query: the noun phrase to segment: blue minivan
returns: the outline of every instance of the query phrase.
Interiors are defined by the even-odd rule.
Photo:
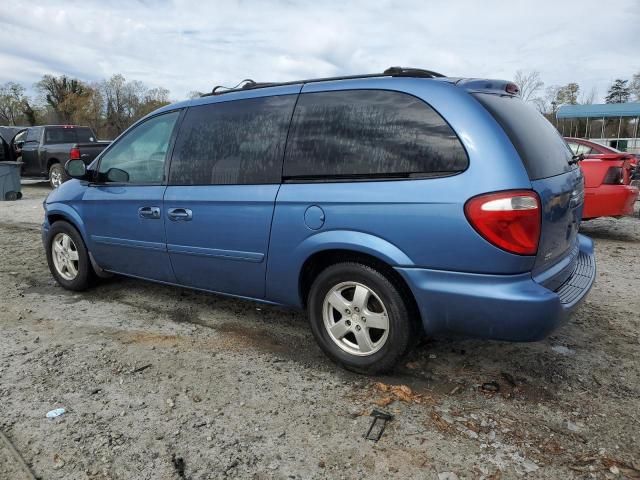
[[[65,167],[71,179],[47,197],[42,235],[50,269],[59,284],[70,290],[85,290],[98,277],[116,274],[307,310],[313,334],[327,356],[349,369],[367,374],[389,371],[422,335],[451,334],[514,341],[538,341],[564,321],[588,292],[596,276],[592,241],[578,233],[584,197],[583,180],[577,161],[555,128],[537,111],[519,99],[517,86],[506,81],[451,78],[426,70],[393,67],[381,74],[264,84],[247,81],[241,88],[213,92],[200,98],[163,107],[131,126],[86,168],[82,161],[70,160]]]

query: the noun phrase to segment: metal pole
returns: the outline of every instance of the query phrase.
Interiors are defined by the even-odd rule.
[[[586,121],[585,134],[585,138],[587,139],[589,138],[589,134],[588,130],[589,126],[589,117],[587,117]]]
[[[572,136],[573,130],[573,119],[571,119],[570,123],[569,136]]]
[[[635,118],[637,119],[636,120],[634,132],[634,149],[637,148],[637,143],[638,125],[640,121],[640,116],[639,116]]]
[[[602,124],[601,137],[603,141],[604,139],[604,135],[605,135],[604,131],[605,123],[605,118],[603,115],[602,120]]]
[[[620,115],[619,120],[619,126],[618,130],[617,139],[619,139],[620,138],[621,124],[622,117]],[[617,146],[616,147],[617,149]]]
[[[565,136],[565,119],[562,119],[562,135]]]

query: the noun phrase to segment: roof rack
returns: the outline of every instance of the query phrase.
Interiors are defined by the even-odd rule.
[[[256,82],[251,79],[247,79],[243,80],[233,87],[217,86],[209,93],[202,95],[203,97],[222,94],[232,92],[277,86],[281,86],[322,82],[327,81],[356,79],[382,77],[382,76],[401,77],[434,78],[441,78],[446,76],[434,71],[416,68],[408,68],[395,66],[387,69],[381,73],[354,75],[309,79],[285,82]]]

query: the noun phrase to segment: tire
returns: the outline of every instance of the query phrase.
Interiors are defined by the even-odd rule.
[[[70,224],[64,221],[57,221],[50,228],[45,241],[47,261],[50,270],[54,278],[63,288],[74,291],[83,291],[90,287],[95,282],[95,276],[85,244],[79,232]],[[59,247],[68,244],[66,253],[57,254]]]
[[[347,369],[358,373],[369,374],[377,374],[391,371],[408,351],[419,336],[416,319],[411,315],[412,309],[399,288],[382,273],[366,265],[348,262],[332,265],[321,272],[314,281],[311,287],[308,299],[308,311],[312,332],[322,350],[335,362]],[[387,322],[386,334],[383,329],[368,327],[366,321],[371,325],[384,326],[385,318]],[[360,299],[369,298],[363,302],[357,299],[356,294]],[[365,304],[365,309],[356,306]]]
[[[49,169],[49,182],[52,188],[58,188],[62,183],[66,182],[69,178],[65,171],[63,166],[59,163],[53,163]]]

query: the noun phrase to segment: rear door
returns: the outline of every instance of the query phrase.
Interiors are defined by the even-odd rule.
[[[167,247],[177,281],[185,286],[256,298],[264,298],[266,265],[271,225],[275,201],[280,185],[285,141],[299,86],[280,89],[283,95],[267,97],[265,92],[253,92],[254,98],[233,100],[233,93],[223,95],[218,102],[190,107],[181,125],[172,159],[169,185],[165,194]]]
[[[554,126],[532,107],[526,104],[516,97],[484,93],[473,95],[489,111],[502,127],[514,145],[528,173],[533,188],[540,197],[542,205],[542,222],[541,235],[534,273],[544,270],[568,255],[576,253],[577,237],[582,212],[584,196],[583,178],[579,167],[571,162],[573,153]]]
[[[174,132],[181,111],[174,111],[152,117],[135,126],[116,141],[113,145],[99,160],[97,181],[88,187],[80,205],[90,239],[90,250],[99,265],[108,271],[172,283],[174,279],[166,249],[163,208],[163,197],[166,187],[166,160],[175,137]]]

